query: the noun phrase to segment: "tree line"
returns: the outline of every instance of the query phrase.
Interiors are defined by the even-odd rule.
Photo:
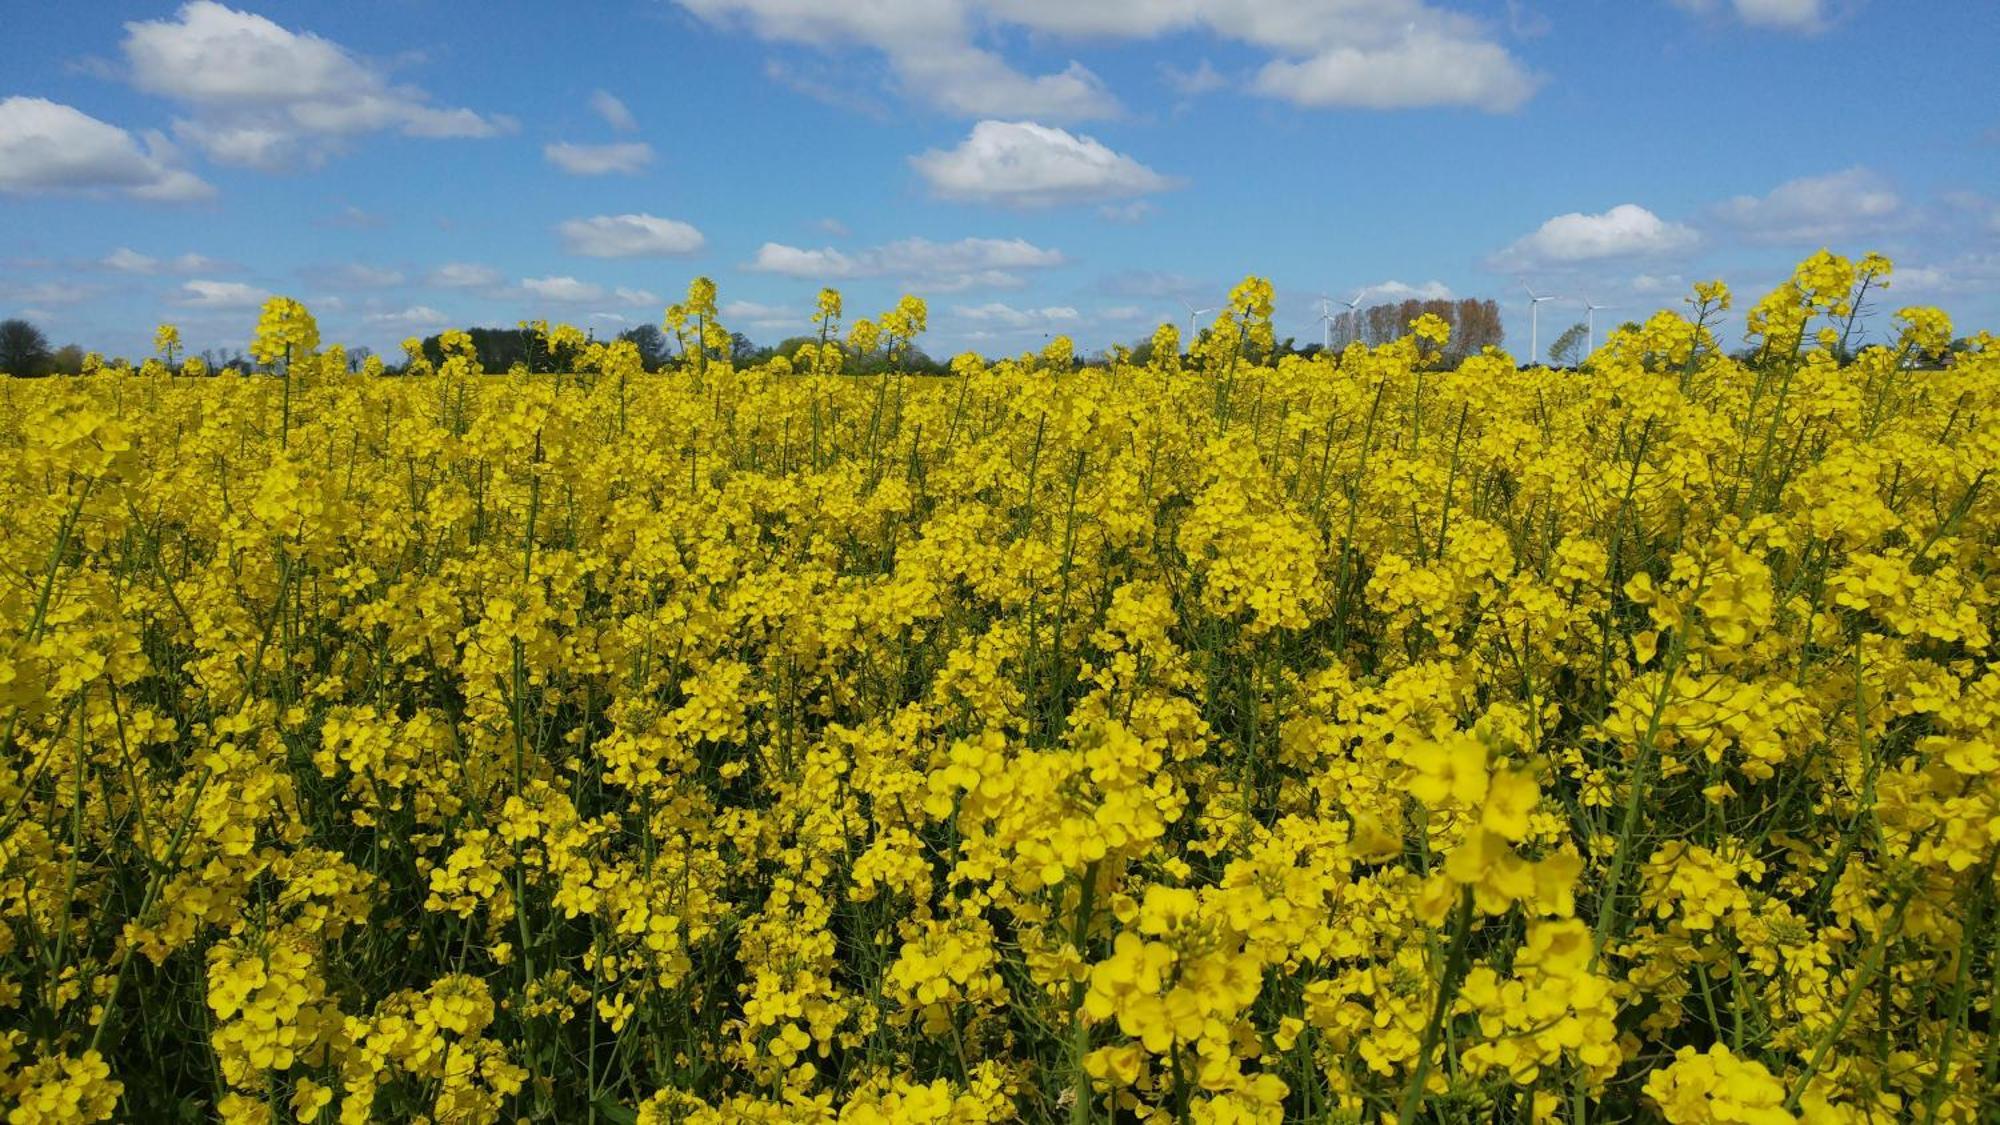
[[[1484,347],[1501,345],[1504,336],[1499,306],[1493,299],[1467,298],[1457,299],[1412,299],[1375,305],[1342,315],[1335,331],[1345,328],[1345,335],[1336,334],[1336,345],[1348,340],[1357,340],[1370,346],[1380,346],[1408,336],[1410,323],[1424,315],[1435,315],[1451,326],[1451,338],[1445,353],[1448,359],[1456,360],[1479,353]]]

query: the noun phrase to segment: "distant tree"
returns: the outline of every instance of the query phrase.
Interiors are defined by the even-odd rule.
[[[354,373],[361,370],[367,359],[374,355],[372,348],[362,345],[354,348],[347,353],[349,370]]]
[[[47,366],[51,358],[50,348],[46,337],[41,330],[27,320],[17,318],[0,321],[0,372],[20,377],[37,377],[47,374]]]
[[[644,323],[620,333],[618,338],[633,343],[639,351],[645,369],[650,372],[658,371],[669,357],[669,343],[663,330],[656,324]]]
[[[1583,357],[1587,329],[1584,323],[1579,322],[1569,327],[1560,334],[1549,349],[1549,358],[1554,365],[1564,367],[1576,367]]]
[[[77,376],[81,374],[85,352],[80,345],[69,343],[55,350],[48,364],[48,369],[51,375]]]
[[[739,365],[743,365],[755,362],[759,355],[760,347],[746,335],[740,332],[732,332],[729,338],[729,355],[732,362]]]
[[[465,329],[473,344],[477,361],[482,371],[505,372],[520,363],[535,372],[574,371],[577,357],[575,349],[566,347],[551,353],[529,330],[518,328],[473,328]],[[422,340],[422,351],[434,366],[443,364],[444,355],[438,334]]]
[[[1420,299],[1411,298],[1392,304],[1377,305],[1341,315],[1337,336],[1337,347],[1352,339],[1373,346],[1388,344],[1408,334],[1411,322],[1425,315],[1436,315],[1451,327],[1451,335],[1445,353],[1446,362],[1453,365],[1489,346],[1498,346],[1502,339],[1501,320],[1497,303],[1490,299],[1463,298],[1455,300],[1442,298]]]
[[[796,360],[799,350],[808,345],[818,346],[818,336],[801,335],[784,338],[774,347],[773,354],[783,356],[789,360]]]

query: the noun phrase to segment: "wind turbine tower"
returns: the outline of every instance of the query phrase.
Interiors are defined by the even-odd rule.
[[[1618,306],[1594,304],[1587,297],[1584,301],[1587,315],[1586,321],[1588,353],[1594,353],[1595,349],[1594,322],[1594,311],[1616,308]]]
[[[1188,331],[1184,346],[1191,350],[1197,338],[1196,320],[1199,316],[1218,311],[1213,308],[1196,309],[1190,302],[1181,297],[1181,302],[1188,312]]]
[[[1332,351],[1333,334],[1336,317],[1331,311],[1332,305],[1330,298],[1323,294],[1320,298],[1321,306],[1320,320],[1323,328],[1323,340],[1322,351],[1328,353]]]
[[[1523,287],[1530,297],[1531,321],[1531,341],[1529,361],[1530,367],[1538,362],[1539,351],[1538,336],[1538,310],[1541,303],[1557,299],[1552,295],[1539,295],[1522,279]]]

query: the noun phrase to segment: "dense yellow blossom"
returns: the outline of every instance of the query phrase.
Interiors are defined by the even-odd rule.
[[[534,320],[531,363],[486,373],[467,331],[405,342],[406,378],[348,365],[297,302],[274,298],[259,321],[249,378],[177,379],[168,325],[141,366],[95,359],[86,378],[0,384],[0,1104],[5,1120],[813,1122],[1985,1121],[1995,1104],[1996,855],[2000,855],[2000,350],[1927,308],[1905,308],[1880,345],[1856,336],[1892,267],[1820,252],[1748,312],[1749,349],[1728,354],[1721,283],[1613,333],[1580,370],[1519,369],[1497,349],[1450,363],[1441,322],[1382,347],[1281,355],[1269,282],[1248,277],[1196,340],[1162,324],[1145,360],[1080,361],[1066,337],[1019,358],[957,357],[943,377],[895,369],[930,319],[917,297],[848,324],[837,291],[819,294],[814,335],[790,360],[739,366],[707,278],[664,314],[677,354],[655,375],[633,345]]]

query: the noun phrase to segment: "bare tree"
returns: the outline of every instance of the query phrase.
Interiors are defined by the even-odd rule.
[[[51,357],[48,340],[41,330],[27,320],[17,318],[0,321],[0,373],[23,377],[36,377],[47,374],[47,366]]]

